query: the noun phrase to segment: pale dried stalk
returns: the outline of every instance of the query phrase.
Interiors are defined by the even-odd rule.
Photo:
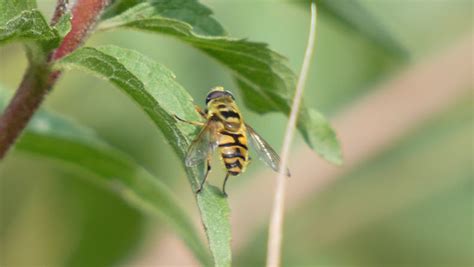
[[[311,19],[309,37],[301,71],[299,77],[296,90],[294,97],[282,147],[280,168],[276,180],[276,189],[274,197],[274,201],[269,229],[269,237],[267,251],[267,267],[275,267],[280,266],[282,237],[284,208],[286,185],[286,167],[288,163],[290,149],[295,130],[297,119],[299,109],[305,84],[307,77],[314,47],[316,32],[316,5],[313,1],[311,4]]]

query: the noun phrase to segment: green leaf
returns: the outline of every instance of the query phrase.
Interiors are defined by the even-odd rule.
[[[132,160],[126,155],[107,144],[90,130],[60,116],[44,111],[40,111],[35,115],[15,147],[17,149],[60,160],[74,166],[87,170],[93,174],[111,189],[119,194],[134,207],[151,214],[159,216],[170,224],[203,264],[208,264],[208,255],[191,220],[167,187],[147,171]],[[3,110],[7,103],[6,91],[0,89],[0,109]]]
[[[0,0],[0,25],[6,24],[5,23],[5,22],[21,13],[22,11],[27,10],[34,9],[37,7],[36,2],[35,0]]]
[[[211,251],[214,256],[215,266],[231,266],[232,259],[231,256],[232,255],[230,246],[231,242],[231,234],[229,220],[230,210],[226,198],[223,198],[219,189],[215,187],[209,187],[209,190],[206,190],[197,195],[198,205],[200,209],[202,221],[203,221],[209,241],[209,246]],[[226,226],[224,227],[213,227],[215,226]],[[207,226],[210,226],[214,228],[211,228],[206,227]]]
[[[320,113],[313,109],[308,109],[305,111],[300,111],[300,123],[302,120],[305,124],[305,131],[302,132],[304,138],[317,147],[319,153],[325,156],[326,159],[336,164],[342,164],[342,158],[340,146],[337,138],[336,134],[325,117]]]
[[[45,50],[50,50],[57,47],[61,40],[61,36],[55,28],[50,27],[41,13],[37,10],[25,10],[18,15],[10,19],[0,26],[0,44],[11,41],[35,41],[41,44]]]
[[[45,19],[42,15],[38,10],[24,10],[19,14],[11,18],[4,23],[0,27],[0,42],[5,42],[13,39],[26,40],[55,41],[57,37],[53,30],[49,26]]]
[[[392,55],[403,58],[408,57],[408,52],[405,47],[393,37],[391,33],[368,11],[362,6],[358,0],[344,1],[322,0],[318,0],[317,3],[322,14],[326,14],[345,27],[359,34],[365,38],[371,41]],[[305,3],[309,10],[310,1],[303,1],[299,3]]]
[[[214,20],[210,16],[211,12],[167,12],[169,8],[176,8],[171,1],[160,1],[158,2],[147,2],[136,5],[120,14],[104,21],[100,27],[102,29],[109,29],[119,27],[125,27],[172,35],[200,50],[212,57],[225,66],[232,74],[242,92],[246,105],[254,111],[261,113],[277,111],[289,114],[296,82],[296,75],[287,67],[285,58],[277,53],[269,49],[266,44],[247,41],[218,35],[213,24]],[[319,131],[314,129],[329,128],[328,122],[319,115],[317,119],[310,115],[311,111],[302,106],[298,127],[306,141],[311,147],[328,160],[335,163],[341,163],[341,148],[333,131]],[[187,1],[186,10],[199,10],[202,6],[195,1]],[[323,132],[325,135],[318,135]]]
[[[68,34],[72,27],[71,22],[72,16],[70,12],[68,12],[63,15],[63,17],[62,15],[54,27],[57,31],[59,36],[62,38],[63,38]]]
[[[210,9],[194,0],[171,0],[149,1],[145,3],[141,3],[144,1],[128,0],[121,0],[123,1],[118,1],[108,9],[106,11],[107,16],[103,16],[104,19],[112,17],[122,13],[124,18],[131,16],[127,19],[133,20],[137,18],[136,16],[143,18],[158,16],[183,21],[193,26],[195,32],[198,34],[214,36],[219,36],[226,35],[226,33],[222,26],[213,18],[211,17],[212,13]],[[123,13],[129,9],[132,9],[132,12]],[[113,23],[114,19],[109,22]]]
[[[96,48],[83,47],[77,50],[59,61],[56,66],[63,69],[79,69],[109,81],[115,85],[134,100],[148,115],[160,129],[177,154],[181,158],[184,166],[184,158],[190,142],[195,136],[197,128],[184,123],[177,122],[173,115],[177,115],[182,118],[193,121],[199,120],[200,117],[195,110],[190,95],[175,81],[175,77],[169,70],[146,57],[138,52],[114,46],[104,46]],[[230,246],[230,225],[228,215],[229,208],[227,201],[222,195],[219,190],[208,185],[196,196],[203,223],[208,237],[210,247],[216,266],[230,266],[231,253]],[[204,173],[204,168],[186,168],[188,179],[193,189],[197,189]]]
[[[107,7],[101,17],[103,19],[107,19],[114,16],[119,14],[132,7],[144,1],[142,0],[115,0]]]

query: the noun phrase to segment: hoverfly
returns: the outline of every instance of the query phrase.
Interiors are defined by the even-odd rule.
[[[182,119],[175,115],[176,119],[183,122],[202,127],[201,131],[191,144],[187,152],[185,159],[185,166],[192,167],[204,162],[206,163],[206,171],[204,176],[196,193],[201,191],[211,169],[210,160],[212,154],[217,147],[219,150],[221,159],[226,167],[227,172],[223,183],[222,190],[223,194],[227,196],[225,189],[226,183],[230,175],[236,176],[244,172],[251,159],[249,155],[248,146],[248,139],[250,136],[250,143],[264,162],[275,171],[279,170],[280,160],[279,156],[269,144],[248,125],[244,122],[233,95],[222,87],[214,87],[208,94],[206,100],[206,108],[204,112],[196,105],[196,109],[207,122],[193,122]],[[289,171],[286,170],[288,178],[290,176]]]

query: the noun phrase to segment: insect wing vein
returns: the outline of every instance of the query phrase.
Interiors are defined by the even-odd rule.
[[[214,121],[208,121],[199,134],[193,141],[190,146],[186,155],[185,162],[186,166],[190,167],[195,166],[203,162],[214,150],[217,146],[216,129]]]
[[[246,124],[247,134],[250,138],[250,142],[256,151],[260,159],[266,163],[270,167],[275,171],[279,171],[280,162],[280,158],[274,150],[259,134],[257,134],[253,128]],[[286,173],[289,178],[290,173],[288,169],[286,169]]]

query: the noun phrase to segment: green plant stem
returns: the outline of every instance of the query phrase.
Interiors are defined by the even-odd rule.
[[[54,85],[61,73],[57,71],[51,71],[50,64],[56,60],[72,52],[82,44],[89,34],[91,30],[95,25],[105,7],[109,4],[109,0],[78,0],[72,10],[71,31],[67,34],[58,48],[52,52],[40,62],[36,62],[30,58],[30,64],[17,91],[3,113],[0,118],[0,160],[4,157],[9,149],[14,143],[41,104],[46,95]],[[65,12],[65,0],[58,0],[57,6],[51,24],[55,24],[58,20]]]

